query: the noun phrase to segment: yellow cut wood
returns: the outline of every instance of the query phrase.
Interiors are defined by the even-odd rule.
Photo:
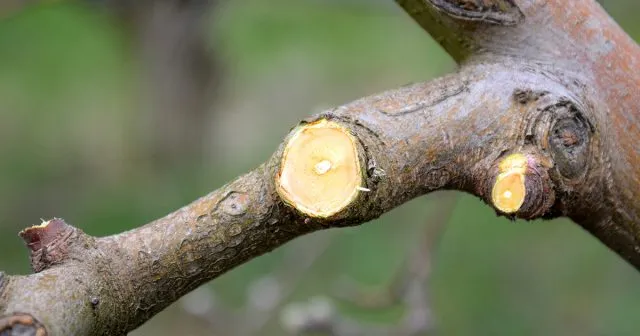
[[[283,155],[279,174],[277,180],[277,190],[281,197],[290,205],[309,216],[325,218],[335,214],[348,206],[356,197],[362,188],[362,175],[358,156],[356,140],[347,129],[335,122],[323,119],[300,126],[293,132],[286,145]]]
[[[527,168],[527,159],[525,155],[521,154],[513,154],[506,157],[499,165],[499,173],[495,181],[492,191],[492,201],[495,207],[502,212],[509,214],[517,212],[522,206],[525,200],[526,194],[525,176]]]

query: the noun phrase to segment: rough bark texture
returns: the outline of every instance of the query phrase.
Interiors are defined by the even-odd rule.
[[[323,219],[305,217],[278,197],[275,184],[280,165],[283,145],[260,167],[174,213],[132,231],[104,238],[93,238],[57,219],[23,232],[36,273],[26,276],[0,276],[0,334],[18,335],[25,330],[53,335],[124,335],[191,290],[242,263],[271,250],[296,237],[320,229],[362,224],[413,198],[437,189],[454,189],[473,193],[491,205],[491,192],[501,159],[517,152],[527,156],[526,197],[522,207],[513,215],[524,218],[549,218],[567,215],[636,267],[640,267],[640,187],[638,122],[640,105],[640,50],[594,1],[534,0],[397,0],[401,6],[463,65],[457,73],[426,83],[407,86],[356,101],[309,118],[306,122],[327,118],[350,130],[357,140],[366,189],[348,207],[331,217]]]

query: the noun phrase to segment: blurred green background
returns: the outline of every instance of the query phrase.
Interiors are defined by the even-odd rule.
[[[28,258],[17,231],[44,218],[59,216],[93,235],[107,235],[139,226],[178,208],[265,161],[296,121],[314,112],[406,83],[427,80],[456,68],[440,47],[391,1],[337,0],[224,0],[206,10],[158,9],[115,7],[104,1],[42,4],[6,14],[0,22],[0,268],[9,273],[29,273]],[[242,266],[179,301],[131,335],[284,335],[307,314],[326,315],[350,325],[353,330],[375,330],[380,334],[404,334],[396,329],[415,309],[426,309],[418,332],[445,335],[640,335],[640,274],[568,220],[525,222],[497,218],[492,210],[473,197],[459,194],[437,193],[415,200],[362,227],[314,233]],[[640,38],[639,4],[633,0],[603,1],[606,8],[635,39]],[[397,293],[395,284],[412,280],[406,262],[416,255],[415,246],[427,249],[417,256],[423,275],[416,290]],[[425,302],[414,307],[404,296],[425,298]],[[185,29],[180,20],[187,20],[193,25]]]

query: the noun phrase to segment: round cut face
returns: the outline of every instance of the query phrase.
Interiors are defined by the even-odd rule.
[[[361,172],[355,139],[347,129],[332,121],[321,120],[298,127],[291,136],[284,150],[277,185],[278,192],[285,201],[300,211],[308,215],[316,217],[328,217],[342,210],[354,200],[360,189],[362,181]]]
[[[524,202],[526,194],[524,179],[524,175],[517,173],[504,173],[499,175],[493,188],[492,197],[494,204],[499,210],[505,213],[513,213],[518,211]]]
[[[491,195],[494,206],[499,210],[508,214],[517,212],[522,206],[525,200],[526,194],[525,176],[527,167],[527,158],[521,154],[514,154],[505,158],[500,164],[499,169],[499,173],[494,184]]]

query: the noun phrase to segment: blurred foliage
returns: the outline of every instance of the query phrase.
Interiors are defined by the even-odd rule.
[[[395,5],[380,1],[262,0],[223,1],[210,15],[211,40],[225,65],[222,93],[212,107],[204,165],[184,161],[170,172],[155,165],[143,152],[143,131],[136,113],[144,104],[141,74],[145,61],[136,57],[131,36],[113,17],[93,6],[76,4],[37,5],[0,22],[0,268],[11,273],[28,273],[27,255],[15,233],[23,227],[38,222],[41,217],[61,216],[91,234],[105,235],[136,227],[183,205],[264,161],[296,121],[318,110],[410,82],[426,80],[455,68],[450,58]],[[578,227],[565,220],[542,222],[512,222],[495,216],[493,211],[472,197],[462,194],[434,253],[434,268],[428,289],[441,335],[637,335],[640,325],[634,314],[640,310],[639,274]],[[439,211],[441,193],[416,200],[362,227],[312,234],[244,265],[207,285],[222,310],[237,310],[249,304],[257,280],[295,268],[299,257],[311,246],[320,246],[317,259],[282,291],[291,291],[286,300],[303,301],[314,295],[332,296],[341,279],[351,279],[365,288],[381,288],[388,284],[416,240],[416,233]],[[138,335],[180,334],[207,335],[213,329],[222,334],[233,328],[214,316],[203,318],[187,313],[184,302],[171,307],[133,334]],[[393,323],[403,312],[396,307],[375,311],[359,309],[337,299],[343,313],[370,324]],[[640,37],[640,26],[634,18],[638,5],[631,1],[603,1],[630,34]],[[260,330],[261,335],[281,335],[276,308]]]

